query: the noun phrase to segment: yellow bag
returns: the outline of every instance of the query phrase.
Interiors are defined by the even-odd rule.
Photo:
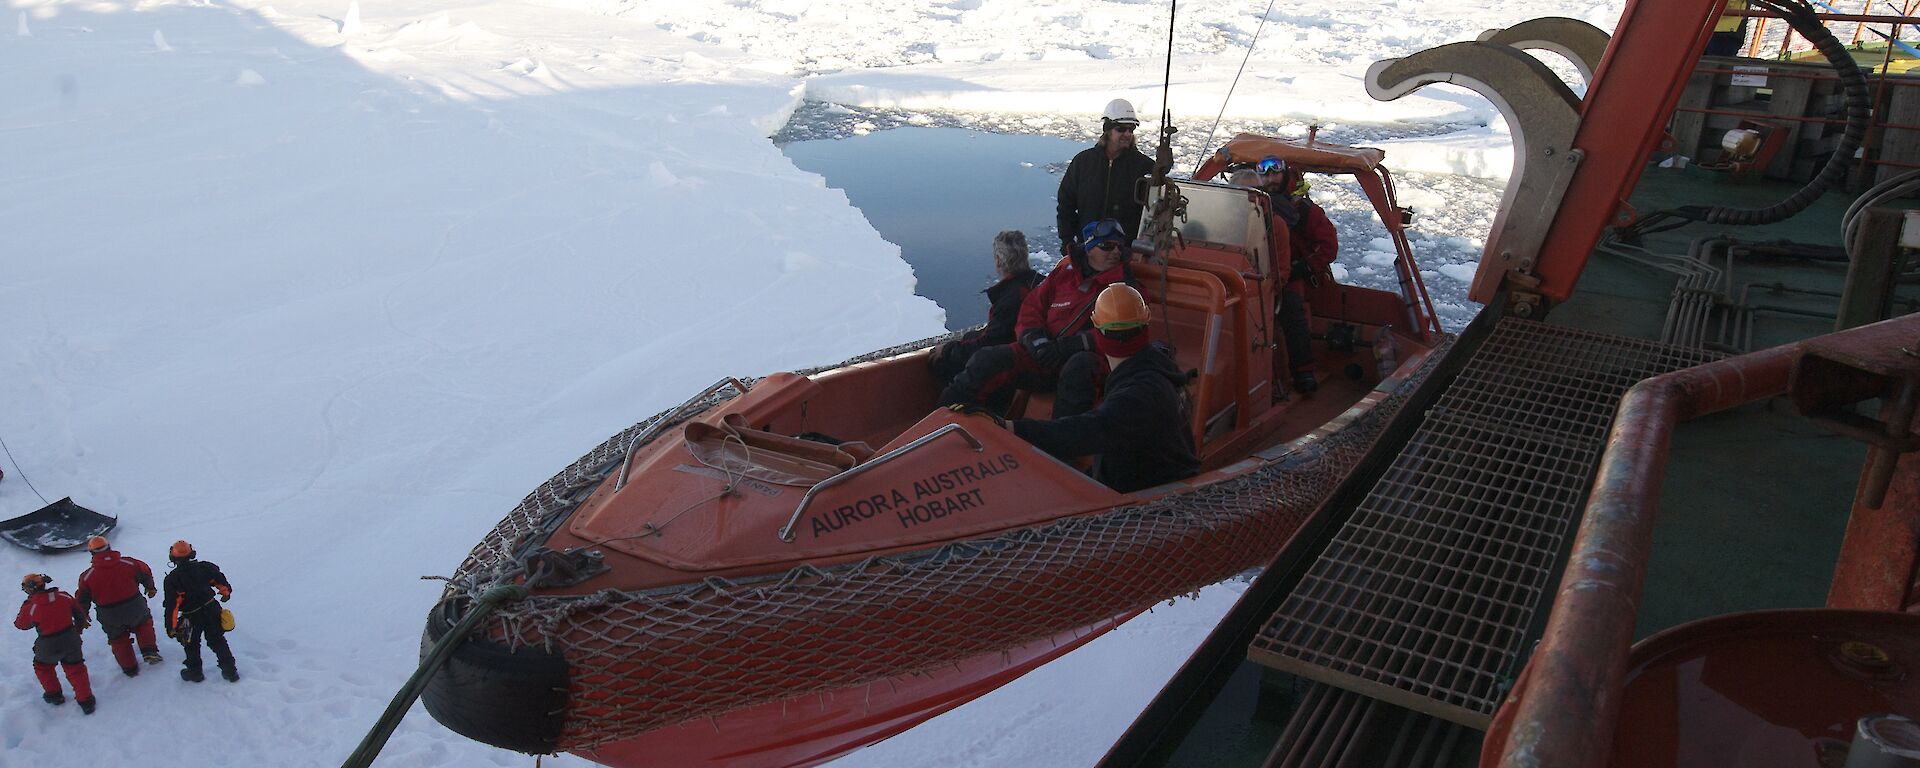
[[[229,632],[233,631],[236,625],[233,613],[229,609],[221,608],[220,621],[223,631]]]

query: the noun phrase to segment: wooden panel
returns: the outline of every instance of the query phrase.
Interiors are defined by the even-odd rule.
[[[1920,125],[1920,86],[1892,87],[1895,82],[1916,83],[1920,78],[1900,77],[1888,79],[1889,103],[1883,123],[1908,125]],[[1920,165],[1920,130],[1888,128],[1879,132],[1877,159]],[[1899,173],[1912,170],[1912,166],[1907,166],[1879,165],[1874,181],[1877,183]]]
[[[1687,156],[1697,161],[1705,159],[1700,153],[1705,114],[1698,112],[1684,111],[1688,109],[1702,109],[1711,107],[1716,76],[1711,73],[1694,72],[1690,77],[1678,105],[1681,109],[1676,111],[1672,123],[1671,132],[1675,139],[1674,153]]]

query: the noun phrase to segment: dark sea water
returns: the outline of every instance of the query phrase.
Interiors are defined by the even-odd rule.
[[[911,127],[886,130],[848,138],[792,142],[782,148],[799,168],[822,175],[829,186],[843,190],[885,240],[897,244],[918,278],[917,293],[933,300],[946,310],[948,329],[966,328],[984,322],[988,305],[981,291],[996,279],[991,253],[993,235],[1006,228],[1025,232],[1030,250],[1044,255],[1049,264],[1060,242],[1053,226],[1055,196],[1064,164],[1087,145],[1053,137],[998,134],[964,129]]]

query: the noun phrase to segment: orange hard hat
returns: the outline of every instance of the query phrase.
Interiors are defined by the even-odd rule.
[[[180,558],[188,558],[194,556],[195,553],[193,547],[187,542],[183,540],[178,540],[171,545],[169,552],[171,557]]]
[[[1123,283],[1115,283],[1104,289],[1097,298],[1092,315],[1093,326],[1102,331],[1118,331],[1142,327],[1148,324],[1149,317],[1145,301],[1139,292],[1132,287]]]
[[[108,549],[110,545],[109,541],[103,536],[96,535],[88,539],[86,544],[88,552],[99,552]]]
[[[37,573],[27,573],[21,581],[21,589],[28,594],[35,594],[47,588],[52,582],[51,577],[45,574]]]

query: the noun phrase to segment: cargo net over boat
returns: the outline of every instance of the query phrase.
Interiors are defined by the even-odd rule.
[[[710,578],[681,587],[640,591],[605,590],[586,596],[539,596],[501,607],[483,621],[478,635],[509,648],[532,646],[562,656],[569,666],[568,708],[557,751],[582,750],[665,726],[754,706],[936,669],[1137,611],[1267,562],[1357,464],[1409,395],[1443,357],[1450,338],[1432,352],[1418,372],[1348,423],[1304,441],[1248,474],[1132,505],[1008,533],[826,568],[807,566],[749,579]],[[453,577],[443,599],[469,604],[490,586],[525,578],[525,559],[620,462],[630,446],[662,413],[609,439],[530,494],[477,546]],[[944,336],[873,353],[807,374],[923,349]],[[716,394],[682,413],[684,422],[731,397]]]

